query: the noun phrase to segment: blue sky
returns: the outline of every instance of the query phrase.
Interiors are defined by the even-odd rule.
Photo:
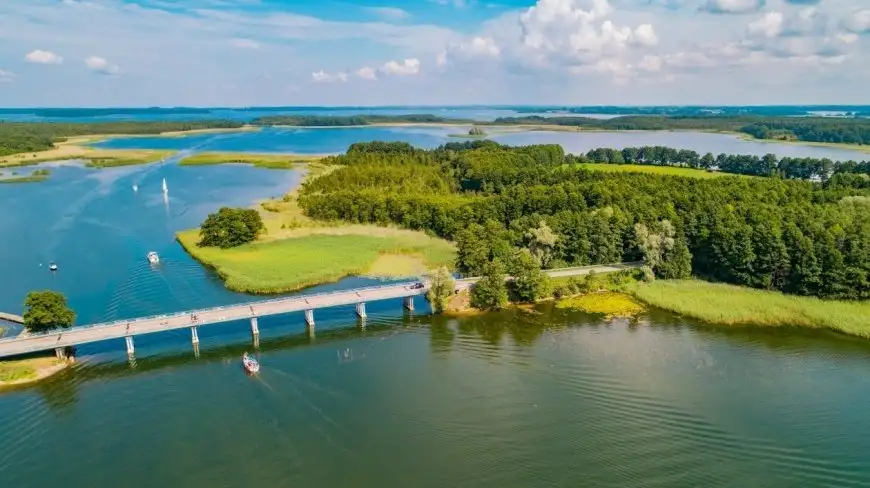
[[[870,0],[158,0],[3,0],[0,4],[0,106],[301,105],[500,104],[705,104],[870,103],[865,86],[870,82]]]

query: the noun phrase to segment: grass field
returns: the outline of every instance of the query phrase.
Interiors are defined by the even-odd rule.
[[[306,236],[254,243],[230,249],[196,247],[199,237],[196,229],[179,233],[178,239],[189,253],[202,263],[215,269],[225,280],[226,286],[232,290],[249,293],[275,293],[292,291],[319,284],[336,281],[346,276],[370,274],[373,265],[377,265],[377,271],[405,272],[409,270],[408,262],[409,256],[431,267],[452,263],[453,247],[445,241],[425,236],[415,236],[409,238],[354,234],[311,234]],[[398,268],[390,263],[399,263]]]
[[[259,167],[271,169],[288,169],[297,167],[301,163],[315,162],[321,159],[322,155],[271,154],[263,153],[205,152],[193,155],[182,159],[179,163],[181,165],[204,165],[227,164],[250,164]]]
[[[826,301],[811,297],[797,297],[774,292],[693,280],[677,281],[664,280],[646,284],[638,284],[631,288],[632,293],[641,300],[654,306],[707,322],[730,325],[795,326],[827,329],[870,339],[870,302]]]
[[[688,177],[703,179],[708,179],[729,176],[741,176],[718,172],[710,172],[698,169],[664,166],[638,165],[626,164],[600,164],[588,163],[579,165],[584,168],[595,171],[612,172],[635,172]]]
[[[273,293],[294,291],[319,284],[337,281],[347,276],[359,275],[375,277],[404,277],[417,276],[437,266],[452,267],[455,257],[455,246],[450,242],[418,232],[398,228],[316,221],[306,217],[296,201],[296,191],[291,191],[282,198],[263,201],[257,206],[267,230],[255,243],[231,249],[202,248],[195,245],[199,240],[198,228],[177,233],[177,239],[194,258],[217,271],[224,279],[227,287],[236,291],[251,293]],[[307,171],[305,179],[315,178],[333,171],[336,167],[314,163],[301,166]]]
[[[0,173],[0,184],[7,184],[26,183],[41,182],[47,180],[50,174],[50,170],[46,169],[38,169],[31,172],[29,175],[17,176],[15,172],[12,172],[11,176],[7,176]]]
[[[58,360],[53,356],[39,356],[16,360],[4,360],[0,361],[0,386],[29,382],[49,376],[57,372],[67,366],[66,362]]]
[[[173,155],[175,151],[134,149],[126,150],[116,150],[93,148],[86,145],[115,136],[82,136],[80,137],[72,137],[63,142],[56,144],[55,148],[44,151],[11,155],[0,158],[0,167],[9,167],[35,165],[43,162],[74,159],[80,159],[89,161],[88,165],[94,167],[109,167],[150,163]]]

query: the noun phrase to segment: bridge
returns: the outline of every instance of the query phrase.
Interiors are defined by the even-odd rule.
[[[217,307],[100,323],[41,333],[23,333],[16,337],[0,339],[0,358],[54,349],[59,358],[64,357],[69,347],[106,340],[125,338],[128,355],[132,358],[135,353],[134,336],[171,330],[189,328],[194,349],[198,354],[198,327],[230,321],[249,320],[255,346],[259,343],[258,317],[299,312],[303,312],[307,328],[313,334],[315,325],[314,314],[315,309],[355,304],[357,316],[366,318],[366,302],[402,298],[405,309],[414,310],[414,298],[426,294],[430,286],[426,282],[418,289],[415,282],[405,282],[331,292],[270,299]],[[563,277],[582,276],[591,273],[610,273],[639,267],[641,263],[623,263],[619,264],[557,269],[545,271],[551,277]],[[480,278],[456,279],[457,290],[467,289]]]

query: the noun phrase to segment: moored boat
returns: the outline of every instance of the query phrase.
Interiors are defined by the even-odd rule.
[[[159,257],[157,253],[153,251],[152,251],[147,254],[147,258],[148,260],[151,264],[155,264],[159,263]]]
[[[247,352],[244,352],[242,359],[242,363],[245,371],[251,374],[255,374],[259,372],[259,363],[253,358],[249,356]]]

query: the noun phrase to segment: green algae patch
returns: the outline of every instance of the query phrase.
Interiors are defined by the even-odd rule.
[[[645,311],[645,307],[631,296],[623,293],[605,292],[577,296],[560,300],[556,303],[555,308],[582,311],[587,313],[600,314],[604,315],[608,318],[632,317]]]

